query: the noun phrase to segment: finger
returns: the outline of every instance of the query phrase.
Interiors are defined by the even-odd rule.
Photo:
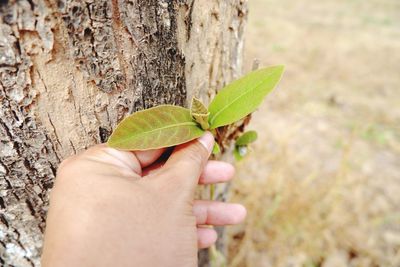
[[[207,248],[211,246],[216,242],[217,238],[217,233],[214,229],[210,228],[200,227],[201,228],[197,228],[198,248],[200,249]]]
[[[180,190],[192,193],[194,193],[194,189],[198,182],[201,173],[207,161],[212,149],[214,142],[214,138],[210,132],[206,132],[203,136],[196,140],[176,147],[167,161],[163,168],[167,177],[172,178],[167,182],[175,184],[178,182],[179,186],[175,186]]]
[[[149,176],[155,174],[158,170],[159,172],[164,165],[166,161],[156,161],[156,162],[147,167],[142,170],[142,176]]]
[[[209,160],[206,164],[200,176],[199,184],[208,184],[225,182],[230,180],[233,178],[235,171],[234,167],[232,164],[220,161]],[[164,166],[165,161],[156,161],[156,162],[142,170],[142,176],[146,176],[154,173]]]
[[[242,222],[245,218],[247,213],[245,207],[239,204],[226,203],[222,202],[202,200],[198,200],[194,202],[193,208],[193,212],[196,218],[197,225],[213,225],[218,226],[238,224]]]
[[[136,151],[134,152],[118,150],[113,148],[108,147],[107,144],[100,144],[92,147],[87,150],[84,154],[94,159],[109,163],[134,172],[140,176],[142,172],[142,168],[150,164],[158,159],[164,151],[166,149],[159,149],[144,151]]]
[[[160,157],[155,161],[149,165],[142,169],[142,177],[146,176],[150,176],[149,177],[161,169],[164,165],[167,160],[170,156],[173,150],[173,147],[168,147],[170,148],[166,148],[162,149],[164,150]]]
[[[163,148],[161,149],[157,149],[142,151],[135,151],[133,152],[136,156],[142,168],[146,167],[152,164],[153,163],[164,153],[165,149]]]
[[[82,154],[94,160],[103,162],[114,165],[121,168],[123,170],[133,171],[135,174],[141,175],[142,168],[140,163],[136,156],[131,152],[127,151],[123,151],[108,147],[107,144],[100,144],[94,146],[90,148]]]
[[[235,170],[232,164],[226,163],[226,162],[210,160],[211,161],[208,161],[201,175],[199,180],[199,184],[209,184],[229,181],[234,176]]]

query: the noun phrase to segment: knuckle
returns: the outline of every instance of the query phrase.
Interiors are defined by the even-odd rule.
[[[196,143],[188,149],[185,159],[189,161],[190,163],[194,163],[200,165],[204,162],[207,157],[207,153],[201,144],[198,144]]]
[[[79,156],[72,156],[63,160],[60,164],[57,169],[56,178],[56,182],[59,181],[69,180],[68,176],[69,177],[73,177],[77,176],[73,174],[78,173],[79,173],[81,168],[79,162]]]
[[[75,160],[76,156],[71,156],[67,158],[66,158],[59,164],[57,172],[59,172],[69,168],[73,165]]]
[[[197,164],[195,165],[200,165],[202,162],[202,157],[200,155],[193,153],[188,153],[183,163],[184,163],[188,165]]]
[[[108,146],[104,144],[98,144],[94,145],[88,148],[85,152],[86,153],[95,153],[99,151],[105,150]]]

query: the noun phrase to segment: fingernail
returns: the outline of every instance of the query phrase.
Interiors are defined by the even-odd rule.
[[[199,138],[198,139],[198,140],[207,150],[210,154],[212,151],[212,150],[214,143],[214,137],[211,133],[207,131],[204,135]]]

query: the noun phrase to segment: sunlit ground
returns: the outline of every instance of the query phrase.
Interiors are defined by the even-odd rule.
[[[232,187],[231,200],[245,204],[249,210],[248,219],[244,225],[230,229],[229,266],[273,267],[288,266],[317,266],[330,267],[353,266],[400,266],[400,0],[250,0],[250,15],[247,29],[246,70],[250,69],[254,58],[259,58],[262,66],[285,63],[287,71],[279,87],[254,116],[250,127],[258,131],[259,139],[253,147],[253,152],[238,165],[237,177]]]

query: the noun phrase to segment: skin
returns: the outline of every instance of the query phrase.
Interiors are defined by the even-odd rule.
[[[222,162],[208,160],[211,152],[214,140],[211,134],[207,132],[204,136],[194,141],[176,147],[166,162],[158,160],[164,151],[160,150],[127,152],[113,149],[103,144],[91,148],[79,155],[66,159],[59,167],[55,184],[51,194],[42,259],[42,266],[153,266],[173,267],[180,266],[197,266],[197,253],[199,248],[205,248],[214,244],[217,238],[215,230],[207,225],[230,225],[242,222],[247,212],[242,205],[194,199],[195,188],[199,184],[209,184],[228,181],[233,177],[234,169],[232,165]]]

